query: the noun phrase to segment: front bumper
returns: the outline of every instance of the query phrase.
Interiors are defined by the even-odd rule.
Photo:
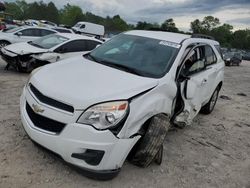
[[[20,102],[21,118],[23,126],[26,132],[33,141],[62,157],[64,161],[73,165],[79,167],[83,170],[85,175],[92,177],[96,176],[96,178],[101,179],[104,177],[112,178],[118,173],[124,162],[128,154],[137,141],[139,140],[140,136],[127,139],[120,139],[114,136],[109,130],[99,131],[88,125],[84,125],[70,122],[75,119],[75,123],[81,112],[74,112],[73,115],[61,113],[41,103],[34,98],[28,89],[25,88],[21,97]],[[61,120],[67,123],[63,130],[58,134],[51,134],[36,127],[31,120],[26,110],[26,103],[30,105],[34,104],[42,106],[45,109],[43,115],[49,118],[58,119],[60,115],[62,116]],[[79,157],[77,159],[73,154],[83,155],[89,151],[100,151],[104,152],[103,155],[98,163],[92,163]]]

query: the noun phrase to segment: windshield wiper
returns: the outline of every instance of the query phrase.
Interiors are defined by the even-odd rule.
[[[145,76],[142,74],[143,73],[139,71],[132,68],[128,67],[124,65],[113,63],[108,61],[100,60],[96,58],[90,54],[87,54],[83,56],[85,57],[92,60],[92,61],[108,66],[121,70],[137,75],[141,76]]]
[[[124,66],[126,65],[118,64],[106,61],[100,61],[98,62],[108,66],[119,69],[120,70],[122,70],[136,75],[143,76],[144,76],[141,71],[136,70],[130,67]]]

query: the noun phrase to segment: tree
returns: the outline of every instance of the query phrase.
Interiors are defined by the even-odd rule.
[[[193,33],[203,33],[203,27],[201,21],[198,19],[197,19],[192,22],[190,24],[191,29]]]
[[[4,3],[2,2],[0,2],[0,11],[5,11],[6,9],[6,7]]]
[[[219,19],[212,16],[208,16],[204,17],[204,18],[202,22],[202,24],[203,28],[207,31],[210,31],[219,25],[220,23]]]
[[[212,16],[206,16],[206,18],[205,16],[201,22],[199,19],[197,19],[192,22],[191,21],[190,27],[191,25],[191,31],[192,29],[193,33],[197,33],[210,34],[211,30],[217,27],[220,23],[219,19]]]
[[[245,49],[250,50],[250,30],[246,29],[247,30],[239,30],[234,32],[232,36],[232,47],[240,49]]]
[[[161,25],[161,29],[165,31],[172,32],[178,32],[179,31],[175,24],[173,19],[171,18],[169,19],[168,19]]]
[[[81,8],[77,6],[68,4],[67,5],[66,4],[62,10],[61,9],[60,18],[60,22],[64,24],[72,26],[76,23],[83,20],[84,18],[84,16]]]
[[[233,31],[232,33],[233,27],[234,26],[227,24],[222,24],[224,25],[215,28],[211,30],[211,35],[218,41],[219,41],[222,46],[226,47],[231,48],[231,43],[232,37]]]
[[[139,21],[136,26],[135,29],[140,30],[148,30],[152,28],[153,28],[153,24],[149,23],[144,21],[144,22]]]
[[[54,3],[53,2],[49,2],[48,6],[47,4],[46,14],[47,20],[57,23],[59,23],[59,12]]]

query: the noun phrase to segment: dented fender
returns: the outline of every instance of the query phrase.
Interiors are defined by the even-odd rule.
[[[119,138],[128,138],[132,136],[137,134],[146,121],[158,114],[165,114],[170,118],[172,110],[172,104],[176,96],[177,88],[175,84],[172,84],[175,82],[170,82],[166,84],[160,84],[151,90],[146,93],[139,96],[133,99],[132,100],[130,104],[130,110],[129,115],[122,129],[118,135]]]

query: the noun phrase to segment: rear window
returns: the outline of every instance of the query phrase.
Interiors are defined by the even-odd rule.
[[[55,28],[57,29],[53,29],[61,33],[71,33],[71,31],[67,29],[59,29]]]

